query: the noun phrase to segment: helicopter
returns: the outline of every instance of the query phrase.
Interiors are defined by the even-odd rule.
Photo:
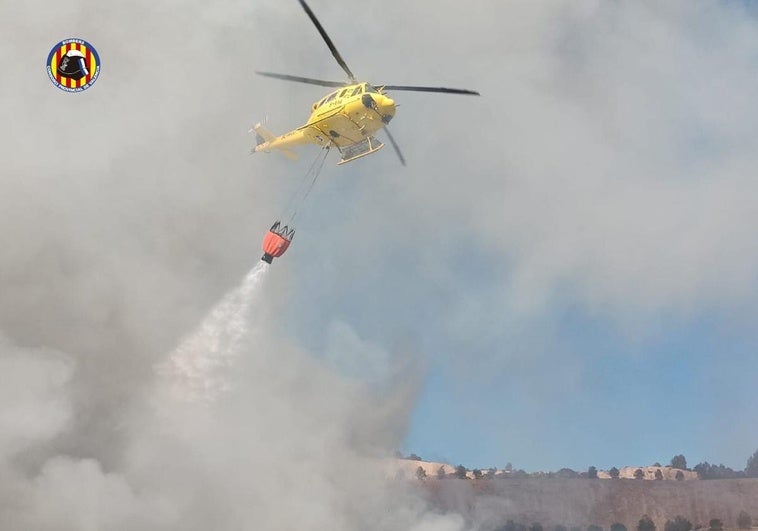
[[[328,87],[337,89],[313,104],[311,115],[305,125],[277,137],[259,122],[249,131],[256,133],[256,143],[250,153],[277,150],[294,161],[298,156],[291,148],[307,144],[316,144],[324,148],[335,146],[341,153],[339,165],[376,152],[384,146],[373,135],[383,128],[402,165],[407,163],[397,143],[391,135],[387,126],[396,113],[396,104],[386,91],[408,91],[471,95],[480,95],[472,90],[440,87],[393,85],[376,85],[358,80],[344,60],[312,10],[304,0],[298,1],[320,34],[337,62],[349,77],[349,82],[330,81],[270,72],[256,71],[256,74],[277,79]]]

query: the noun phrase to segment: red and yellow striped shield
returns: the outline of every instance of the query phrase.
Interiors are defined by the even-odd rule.
[[[67,39],[60,42],[53,47],[48,57],[47,64],[48,75],[53,84],[67,92],[79,92],[87,89],[97,80],[101,67],[99,55],[92,45],[81,39]]]

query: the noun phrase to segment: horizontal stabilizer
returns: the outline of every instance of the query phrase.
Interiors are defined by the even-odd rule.
[[[280,152],[285,155],[285,156],[291,160],[298,160],[298,155],[293,151],[283,148],[277,148],[279,152]]]

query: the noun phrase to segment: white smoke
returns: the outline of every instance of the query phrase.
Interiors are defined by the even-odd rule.
[[[72,413],[70,404],[63,398],[63,393],[72,375],[73,369],[72,360],[58,352],[47,349],[21,349],[13,345],[0,333],[0,372],[3,376],[3,383],[0,387],[0,457],[14,454],[38,442],[51,438],[70,420]]]
[[[81,0],[65,6],[35,0],[3,8],[0,30],[7,38],[0,59],[14,66],[19,82],[0,86],[0,107],[6,126],[0,129],[5,158],[0,174],[0,292],[0,327],[9,339],[0,345],[3,385],[0,398],[0,526],[5,529],[66,530],[120,530],[295,529],[319,531],[411,528],[425,513],[424,505],[386,482],[382,458],[400,445],[416,387],[400,371],[375,371],[389,381],[376,393],[320,363],[318,347],[305,347],[277,313],[286,309],[294,276],[284,262],[276,275],[254,270],[227,298],[220,296],[235,283],[280,203],[270,174],[283,174],[285,166],[274,157],[247,158],[249,120],[286,98],[286,91],[266,91],[251,77],[258,52],[275,61],[278,46],[257,46],[265,29],[282,23],[282,10],[303,16],[296,3],[214,3],[172,0],[105,3]],[[104,63],[100,79],[84,94],[65,94],[51,86],[42,63],[53,43],[69,35],[83,36],[96,47]],[[382,342],[373,342],[345,323],[343,351],[373,343],[376,360],[394,360]],[[312,314],[328,313],[321,300],[302,307]],[[292,124],[301,107],[292,105]]]
[[[406,482],[387,482],[386,450],[399,442],[398,418],[403,418],[413,398],[407,375],[387,374],[380,394],[368,391],[363,380],[352,381],[320,364],[313,356],[277,335],[263,305],[268,264],[259,263],[209,311],[196,328],[160,363],[154,384],[113,430],[123,448],[117,463],[108,465],[96,456],[76,456],[56,449],[55,441],[74,426],[74,396],[69,383],[77,367],[75,357],[48,350],[22,349],[5,340],[0,351],[0,365],[9,382],[0,395],[0,469],[5,479],[0,490],[0,513],[7,528],[49,530],[112,530],[301,529],[314,531],[368,529],[462,530],[462,518],[431,514]],[[354,349],[361,350],[361,339],[344,323],[339,332],[350,338]],[[373,346],[371,355],[388,360],[393,356]],[[42,449],[36,457],[29,449]]]

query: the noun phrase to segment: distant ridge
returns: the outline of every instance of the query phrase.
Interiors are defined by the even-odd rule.
[[[447,475],[452,475],[456,469],[456,465],[442,462],[433,462],[408,458],[396,458],[389,461],[387,467],[389,477],[395,477],[399,474],[408,477],[414,477],[419,466],[425,471],[427,477],[437,477],[437,471],[442,467]],[[667,466],[626,466],[619,469],[619,478],[635,479],[635,473],[638,469],[642,470],[644,480],[656,480],[656,471],[660,471],[663,480],[676,480],[677,472],[681,472],[684,480],[699,480],[696,472],[689,470],[682,470]],[[514,476],[514,473],[503,470],[495,470],[495,478],[502,478]],[[612,479],[608,471],[597,470],[598,479]],[[467,470],[468,479],[474,479],[473,470]],[[533,476],[544,475],[548,473],[532,473]],[[482,473],[486,475],[487,469],[481,469]],[[576,475],[582,475],[578,471]]]

